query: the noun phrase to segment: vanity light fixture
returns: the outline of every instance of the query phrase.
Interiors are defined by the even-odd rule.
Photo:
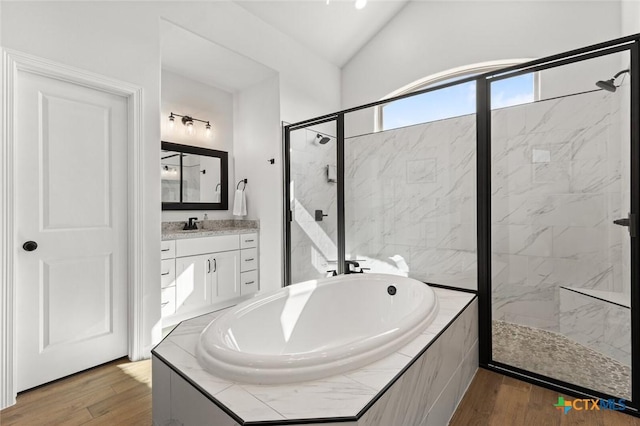
[[[188,135],[192,135],[195,133],[194,122],[196,121],[200,122],[205,123],[205,135],[210,138],[211,134],[211,128],[210,121],[198,119],[191,116],[185,115],[176,114],[171,111],[169,118],[169,125],[172,129],[175,125],[175,117],[181,117],[182,124],[185,126],[185,130]]]

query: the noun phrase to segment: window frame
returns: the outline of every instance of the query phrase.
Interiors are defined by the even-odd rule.
[[[514,59],[490,61],[472,64],[449,69],[444,71],[432,74],[414,81],[388,94],[380,99],[381,101],[387,99],[421,90],[444,81],[456,78],[462,78],[478,74],[495,71],[504,68],[532,61],[532,58],[521,58],[519,59]],[[384,117],[383,110],[387,104],[378,105],[374,107],[374,132],[384,131],[383,125]],[[533,90],[534,102],[540,100],[540,73],[535,71],[533,79]]]

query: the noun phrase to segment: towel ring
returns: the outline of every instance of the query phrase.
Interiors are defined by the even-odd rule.
[[[221,183],[218,183],[216,186],[214,191],[217,192],[219,187],[221,186]]]
[[[241,188],[239,188],[241,183],[245,184],[244,185],[242,189],[242,191],[244,191],[246,187],[247,181],[247,179],[243,179],[239,181],[236,187],[237,191],[239,189]]]

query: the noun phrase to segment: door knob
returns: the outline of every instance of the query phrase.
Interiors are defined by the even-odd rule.
[[[24,250],[29,252],[33,251],[37,249],[38,245],[35,241],[28,241],[23,244],[23,248]]]

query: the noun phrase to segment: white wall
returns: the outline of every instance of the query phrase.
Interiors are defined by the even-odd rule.
[[[340,69],[322,59],[300,43],[277,30],[244,9],[230,2],[191,2],[189,8],[175,6],[176,2],[160,2],[161,14],[167,20],[231,50],[246,56],[280,73],[281,119],[290,123],[340,109]]]
[[[636,1],[621,1],[621,15],[622,35],[630,35],[640,33],[640,1],[634,0]]]
[[[167,70],[163,68],[161,78],[161,135],[162,141],[171,142],[225,151],[229,153],[229,185],[228,192],[231,204],[234,186],[234,169],[233,110],[233,94],[224,90],[198,82]],[[232,219],[231,210],[221,211],[162,211],[162,221],[183,221],[190,217],[197,217],[201,220],[206,212],[210,220]],[[168,116],[172,112],[182,115],[188,115],[204,120],[210,120],[212,127],[212,137],[206,138],[204,123],[195,122],[194,127],[197,132],[193,135],[187,135],[179,117],[177,118],[173,129],[169,126]],[[212,192],[215,188],[203,188]]]
[[[247,219],[260,219],[260,290],[274,290],[282,286],[282,197],[283,193],[282,152],[279,146],[272,142],[280,138],[279,111],[280,107],[278,75],[239,92],[236,97],[234,118],[236,131],[235,135],[236,177],[233,184],[242,179],[248,180],[245,192],[247,199]],[[267,161],[272,158],[276,159],[273,165]],[[233,196],[229,208],[233,208]]]
[[[459,66],[501,59],[541,57],[615,38],[620,36],[620,2],[523,2],[411,2],[345,65],[342,76],[342,107],[346,108],[377,100],[391,92],[423,77]]]
[[[158,17],[148,13],[148,6],[141,4],[128,4],[126,14],[121,8],[102,3],[4,3],[1,27],[3,47],[18,50],[138,85],[143,88],[143,153],[144,170],[142,191],[144,216],[142,235],[145,257],[143,269],[144,283],[143,298],[145,307],[143,328],[144,332],[144,345],[148,351],[160,336],[160,305],[159,276],[160,260],[158,255],[160,240],[160,214],[159,203],[160,185],[158,161],[158,142],[160,137],[159,114],[160,61],[157,29]]]
[[[263,239],[264,250],[274,254],[273,258],[262,274],[263,280],[280,281],[281,248],[277,243],[281,229],[280,177],[277,164],[265,170],[267,158],[280,151],[281,141],[279,130],[280,120],[295,121],[339,108],[340,70],[307,50],[300,44],[231,2],[190,2],[187,8],[182,2],[52,2],[2,2],[0,36],[4,47],[21,51],[138,85],[143,88],[144,175],[143,184],[144,228],[142,232],[144,251],[144,343],[147,353],[160,338],[160,186],[159,153],[161,105],[160,96],[161,76],[159,24],[161,18],[171,21],[214,42],[264,64],[280,73],[280,109],[259,112],[269,119],[270,130],[261,140],[254,140],[260,155],[247,154],[246,174],[261,193],[253,202],[260,205],[261,227],[275,236]],[[272,101],[268,108],[279,108]]]

